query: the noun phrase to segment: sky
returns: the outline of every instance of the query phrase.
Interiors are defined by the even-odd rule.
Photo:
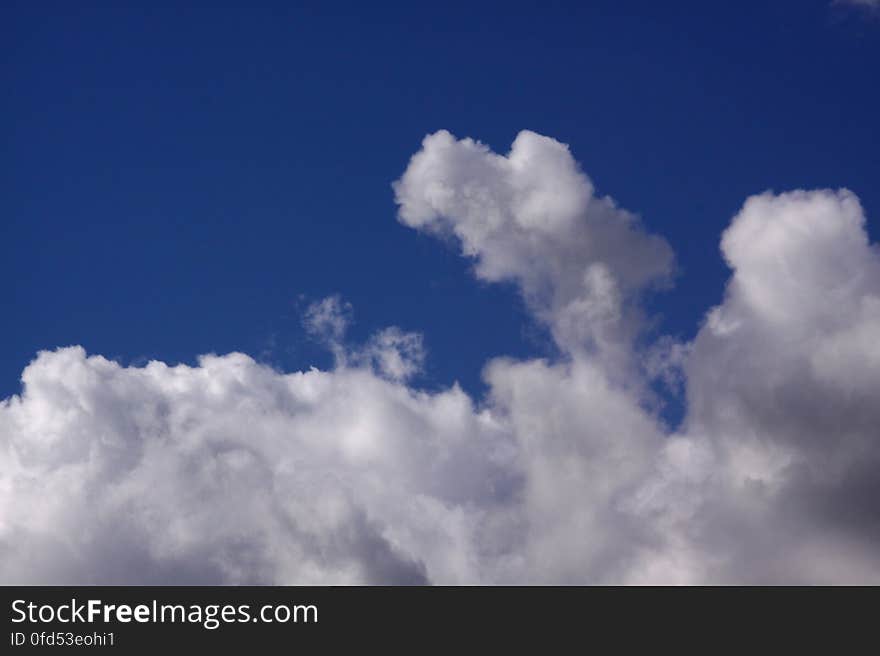
[[[879,6],[871,1],[599,2],[249,4],[220,8],[194,3],[6,3],[0,21],[3,153],[0,181],[0,275],[5,281],[0,336],[0,581],[32,583],[791,583],[880,582],[880,415],[880,266]]]

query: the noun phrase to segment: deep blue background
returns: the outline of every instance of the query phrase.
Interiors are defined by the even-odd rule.
[[[298,321],[302,303],[337,291],[354,304],[356,339],[390,323],[425,332],[430,358],[426,386],[459,381],[478,393],[480,368],[491,355],[545,353],[547,348],[509,288],[477,284],[455,251],[396,223],[391,186],[426,133],[442,128],[479,139],[505,153],[519,129],[529,128],[568,143],[602,193],[610,194],[673,244],[682,272],[675,289],[651,301],[664,318],[660,331],[692,337],[705,310],[719,301],[727,274],[718,251],[719,235],[747,195],[769,189],[849,186],[863,199],[875,239],[880,208],[880,75],[880,20],[818,0],[668,3],[613,1],[562,3],[321,3],[221,9],[184,3],[157,4],[7,3],[0,12],[2,171],[0,178],[0,397],[20,391],[19,373],[39,349],[81,343],[91,352],[139,364],[151,358],[190,363],[198,353],[241,350],[282,369],[328,364],[327,355],[305,338]]]

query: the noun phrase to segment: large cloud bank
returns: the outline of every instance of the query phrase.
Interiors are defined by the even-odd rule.
[[[441,131],[427,137],[394,188],[403,225],[454,239],[484,281],[512,281],[559,348],[556,359],[496,359],[485,365],[487,398],[474,400],[457,387],[430,393],[409,386],[426,356],[422,336],[388,327],[362,345],[345,338],[351,308],[334,296],[307,310],[305,325],[335,353],[336,366],[328,371],[279,373],[241,354],[203,356],[198,365],[126,367],[74,347],[42,352],[23,374],[23,393],[0,404],[0,582],[17,583],[880,583],[880,253],[868,243],[860,202],[848,191],[803,191],[750,197],[722,237],[722,251],[732,271],[724,300],[709,312],[694,342],[644,345],[643,293],[669,282],[675,268],[670,246],[610,199],[599,196],[564,145],[530,132],[520,133],[507,156]],[[688,414],[672,435],[656,415],[651,383],[657,375],[683,380]]]

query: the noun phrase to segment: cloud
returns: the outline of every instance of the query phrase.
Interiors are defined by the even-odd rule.
[[[334,355],[337,367],[343,367],[347,364],[357,364],[372,368],[377,374],[394,381],[408,380],[422,370],[426,354],[422,336],[418,333],[406,332],[394,326],[386,328],[374,334],[362,348],[355,349],[345,344],[345,336],[354,314],[352,306],[337,294],[312,303],[306,307],[303,316],[303,326],[312,337],[329,348]]]
[[[880,345],[875,336],[880,334],[880,253],[868,243],[863,212],[856,197],[847,191],[799,191],[777,196],[764,194],[749,199],[722,238],[722,251],[733,272],[723,304],[712,310],[696,339],[686,367],[688,390],[688,439],[707,444],[715,454],[716,494],[725,506],[708,505],[706,520],[720,536],[735,525],[740,537],[728,546],[731,570],[724,575],[735,580],[779,580],[801,582],[877,581],[879,573],[880,505],[877,500],[880,489]]]
[[[610,199],[598,196],[564,144],[523,131],[505,157],[474,141],[441,132],[428,136],[394,187],[403,224],[456,242],[482,280],[514,282],[537,320],[545,324],[559,349],[555,359],[495,359],[485,364],[486,397],[473,400],[457,386],[428,392],[411,385],[427,354],[421,336],[391,326],[358,345],[345,340],[353,309],[337,296],[307,307],[304,323],[337,357],[329,371],[278,372],[239,353],[203,356],[197,365],[127,367],[74,347],[42,352],[23,372],[23,392],[0,403],[0,581],[7,583],[830,583],[880,583],[880,413],[880,256],[866,236],[864,212],[848,191],[801,191],[750,197],[722,237],[722,252],[732,272],[723,301],[709,312],[694,342],[682,345],[664,337],[646,349],[635,348],[645,323],[640,298],[675,274],[671,248]],[[654,376],[684,389],[687,413],[681,428],[671,434],[654,412],[649,383]]]
[[[525,130],[516,137],[508,156],[498,155],[471,139],[457,140],[445,130],[427,136],[402,177],[394,185],[401,223],[419,230],[452,237],[460,243],[462,254],[474,259],[476,276],[489,282],[514,281],[534,315],[549,326],[558,344],[567,351],[589,349],[601,355],[624,353],[639,324],[638,295],[648,288],[668,283],[673,271],[673,254],[666,241],[643,230],[637,216],[618,207],[612,199],[596,195],[591,180],[584,174],[564,144]]]
[[[426,355],[422,335],[415,333],[406,333],[395,327],[389,327],[375,334],[363,349],[355,353],[355,358],[359,361],[369,364],[381,375],[395,381],[405,381],[421,371]]]
[[[832,0],[831,6],[840,8],[842,11],[849,8],[854,12],[860,13],[864,15],[876,15],[880,8],[880,0]]]
[[[344,358],[345,354],[343,343],[346,333],[352,321],[353,311],[351,304],[344,300],[338,295],[333,295],[308,305],[303,314],[303,326],[308,334],[328,347],[333,353],[337,360]]]
[[[142,368],[125,367],[73,347],[43,353],[24,371],[25,394],[6,401],[0,412],[2,443],[2,553],[0,578],[5,582],[155,583],[159,582],[254,583],[288,582],[337,583],[456,581],[473,580],[473,535],[483,513],[502,500],[511,475],[500,428],[457,387],[432,395],[415,392],[361,368],[280,374],[241,354],[202,357],[198,367],[170,367],[155,361]]]
[[[842,5],[847,5],[866,8],[880,8],[880,0],[834,0],[833,4]]]

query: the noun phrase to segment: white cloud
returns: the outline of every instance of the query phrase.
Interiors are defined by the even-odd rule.
[[[722,251],[733,272],[723,303],[711,311],[692,345],[662,339],[643,353],[632,347],[641,326],[640,294],[672,274],[672,255],[666,242],[645,232],[631,214],[598,196],[563,144],[531,133],[520,133],[507,157],[443,132],[428,137],[395,187],[403,224],[456,238],[483,280],[516,282],[533,314],[547,325],[560,349],[558,361],[495,359],[484,367],[489,394],[477,403],[457,387],[429,393],[408,385],[426,358],[421,336],[389,327],[358,346],[344,338],[353,310],[336,296],[306,309],[305,326],[336,353],[334,369],[283,374],[239,354],[202,357],[198,366],[125,367],[74,347],[41,353],[23,374],[24,392],[0,404],[0,581],[7,583],[277,583],[880,582],[880,402],[880,255],[867,241],[862,210],[852,193],[826,191],[765,194],[749,199],[722,238]],[[669,434],[650,408],[649,375],[686,388],[687,418],[679,433]]]
[[[280,375],[241,354],[202,357],[198,367],[170,367],[155,361],[143,368],[127,368],[74,347],[41,354],[25,371],[23,397],[9,399],[0,410],[2,505],[0,580],[7,582],[334,582],[374,582],[463,581],[476,579],[474,534],[484,513],[503,500],[503,491],[510,486],[509,452],[500,429],[488,414],[477,411],[458,387],[432,395],[418,393],[359,368]]]
[[[303,313],[303,325],[307,332],[314,338],[325,344],[333,353],[337,361],[345,357],[343,342],[352,320],[353,310],[351,304],[345,301],[338,295],[333,295],[308,305]]]
[[[834,0],[833,4],[844,5],[848,5],[867,8],[880,8],[880,0]]]
[[[707,504],[703,514],[716,540],[734,526],[738,537],[725,548],[729,561],[720,576],[737,579],[834,582],[880,580],[880,506],[877,494],[880,489],[880,321],[880,253],[868,244],[862,209],[854,195],[845,191],[797,192],[777,196],[765,194],[749,199],[722,238],[722,250],[733,271],[724,302],[712,311],[695,341],[687,365],[689,439],[709,446],[715,452],[716,503]]]
[[[399,218],[404,224],[420,230],[453,236],[460,242],[462,253],[474,259],[476,275],[488,281],[515,281],[532,312],[549,326],[558,344],[569,352],[586,348],[603,357],[624,354],[639,323],[637,297],[645,288],[667,282],[673,271],[673,252],[663,239],[644,232],[636,216],[618,207],[610,198],[597,196],[589,178],[583,173],[564,144],[525,130],[516,137],[508,156],[497,155],[478,142],[469,139],[457,140],[445,130],[428,136],[394,189],[400,207]]]

